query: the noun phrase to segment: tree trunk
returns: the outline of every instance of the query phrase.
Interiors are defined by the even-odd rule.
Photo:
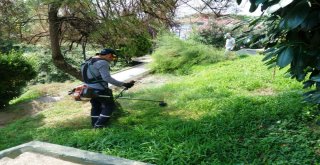
[[[66,62],[61,52],[60,45],[60,26],[61,22],[57,15],[58,13],[59,5],[55,3],[49,5],[48,18],[49,24],[50,40],[52,52],[52,57],[54,65],[58,68],[64,72],[69,74],[80,80],[82,79],[81,76],[80,70],[76,68],[75,68]]]

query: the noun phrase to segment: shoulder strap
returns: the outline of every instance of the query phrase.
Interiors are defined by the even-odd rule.
[[[83,72],[83,78],[85,82],[86,83],[90,84],[94,83],[98,83],[105,89],[107,89],[107,87],[101,83],[105,81],[100,77],[102,76],[96,76],[92,70],[93,64],[94,63],[98,61],[102,60],[104,59],[96,58],[90,58],[84,63]],[[87,72],[88,68],[91,75],[92,75],[93,79],[89,79],[87,75]]]
[[[94,62],[101,60],[102,60],[104,59],[100,59],[91,58],[87,59],[82,65],[83,67],[82,71],[82,75],[84,82],[90,84],[94,83],[98,83],[100,81],[102,82],[103,81],[101,77],[102,76],[96,76],[92,70],[91,69],[92,66]],[[89,79],[87,74],[88,68],[90,72],[90,74],[91,74],[93,78]]]
[[[83,67],[82,73],[82,76],[85,83],[90,83],[90,79],[88,78],[87,71],[89,66],[89,62],[90,63],[92,58],[87,59],[82,65]]]

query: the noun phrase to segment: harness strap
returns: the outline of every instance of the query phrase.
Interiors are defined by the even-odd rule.
[[[93,73],[91,68],[94,62],[101,60],[103,59],[97,59],[97,60],[90,58],[87,60],[86,60],[84,64],[81,65],[84,65],[83,68],[82,76],[85,83],[90,84],[98,83],[100,82],[104,82],[101,76],[97,76]],[[93,78],[91,79],[88,78],[87,71],[89,68],[90,74],[91,74]]]
[[[90,82],[93,83],[99,83],[104,82],[101,76],[96,76],[92,70],[91,67],[92,69],[92,64],[88,64],[88,68],[90,72],[93,77],[93,79],[89,79]],[[93,81],[94,80],[96,81]]]
[[[93,84],[98,83],[106,90],[109,88],[105,86],[102,82],[104,82],[104,81],[101,76],[100,74],[100,76],[96,76],[92,70],[93,63],[103,59],[90,58],[84,63],[83,72],[83,78],[85,83],[89,84]],[[87,72],[88,68],[91,75],[92,75],[93,79],[89,79],[87,73]]]

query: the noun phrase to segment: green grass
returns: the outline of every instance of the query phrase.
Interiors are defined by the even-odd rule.
[[[9,102],[11,105],[14,104],[26,102],[31,100],[36,99],[42,96],[41,92],[36,90],[30,90],[26,92],[19,97],[14,99]]]
[[[156,87],[150,86],[130,94],[132,97],[154,99],[163,99],[169,104],[165,108],[159,107],[156,103],[136,101],[127,101],[121,100],[122,110],[107,129],[97,130],[90,129],[89,112],[90,107],[88,103],[75,102],[70,99],[66,99],[53,105],[35,117],[30,117],[20,120],[0,129],[0,150],[33,140],[39,140],[111,155],[157,164],[274,164],[312,164],[320,162],[320,154],[319,128],[315,123],[317,117],[314,112],[315,108],[308,104],[302,102],[302,85],[294,80],[284,78],[283,71],[277,71],[273,79],[273,70],[269,70],[261,62],[262,56],[253,56],[215,64],[193,67],[189,76],[169,76],[172,80],[165,85]]]

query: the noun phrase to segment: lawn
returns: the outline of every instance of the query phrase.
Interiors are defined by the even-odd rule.
[[[67,97],[60,101],[52,104],[37,115],[18,120],[0,129],[0,150],[33,140],[38,140],[87,150],[156,164],[309,164],[320,163],[320,140],[319,127],[316,123],[317,117],[314,106],[303,102],[302,93],[303,95],[302,84],[286,77],[283,70],[270,70],[261,62],[262,56],[252,56],[234,59],[235,60],[203,65],[191,68],[190,74],[185,76],[161,75],[156,75],[154,82],[142,83],[126,95],[137,98],[163,99],[168,103],[168,107],[159,107],[157,103],[137,101],[119,100],[121,105],[109,127],[99,130],[90,129],[89,113],[90,105],[84,102],[76,102]],[[159,80],[166,80],[166,83],[158,84]]]

